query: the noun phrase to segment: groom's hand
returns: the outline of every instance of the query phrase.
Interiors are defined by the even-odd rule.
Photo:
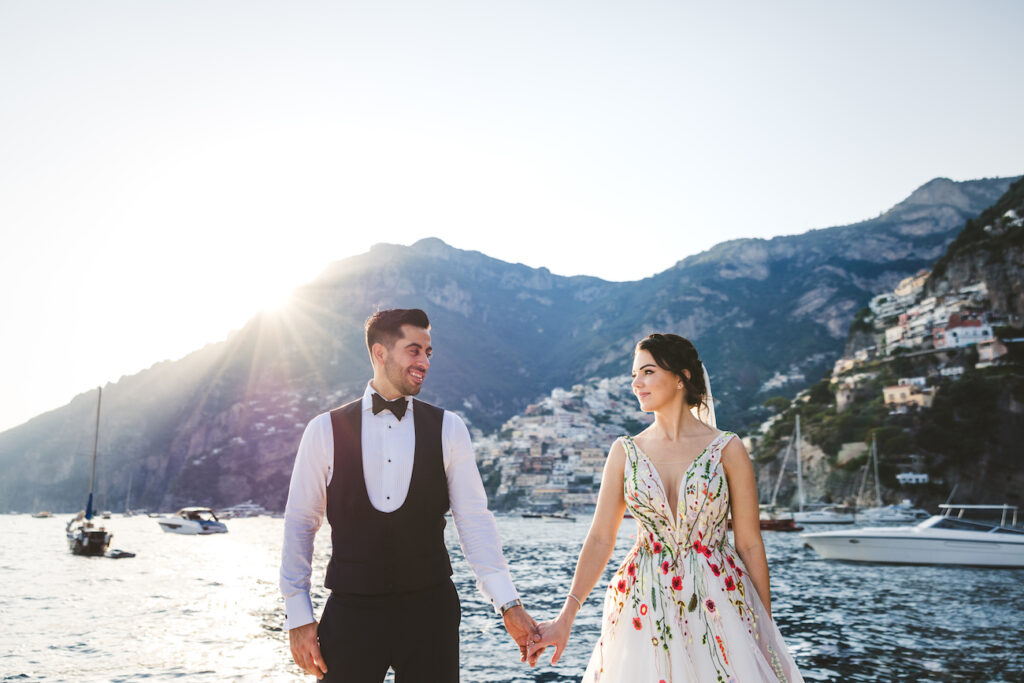
[[[291,651],[294,661],[303,671],[314,676],[321,680],[327,671],[327,667],[322,657],[317,636],[318,630],[318,622],[314,621],[310,623],[289,630],[289,638]]]
[[[503,616],[505,628],[518,645],[522,662],[527,662],[527,650],[534,642],[540,640],[541,634],[537,627],[537,622],[530,617],[522,606],[516,606],[506,611]],[[531,667],[535,663],[536,657],[531,663]]]

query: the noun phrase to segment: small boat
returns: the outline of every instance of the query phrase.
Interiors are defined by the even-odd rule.
[[[958,505],[942,504],[943,514],[932,516],[916,525],[910,526],[867,527],[858,529],[800,534],[805,543],[824,559],[895,564],[934,565],[958,565],[992,567],[1024,567],[1024,529],[1017,527],[1017,507],[1006,505]],[[963,519],[964,511],[1001,511],[1000,523],[985,522]],[[1007,526],[1007,513],[1012,513],[1012,522]]]
[[[793,514],[793,518],[796,523],[803,524],[854,524],[856,515],[838,506],[825,505],[816,509],[809,509],[798,511]]]
[[[561,521],[574,522],[576,521],[575,517],[567,513],[548,513],[541,515],[545,521]]]
[[[521,518],[527,518],[540,519],[543,515],[539,513],[525,512],[521,514]]]
[[[249,501],[223,509],[219,515],[221,519],[244,518],[261,516],[269,514],[267,510],[261,506],[250,501]]]
[[[898,523],[917,522],[930,516],[927,511],[913,507],[909,500],[898,504],[863,509],[856,512],[856,520],[875,524],[886,523]]]
[[[228,529],[224,523],[220,522],[212,509],[205,507],[188,507],[180,510],[173,515],[158,518],[158,524],[164,532],[188,535],[205,535],[219,533],[226,533]]]
[[[860,487],[857,498],[858,502],[862,499],[869,471],[873,463],[875,495],[875,506],[856,511],[856,520],[876,524],[916,522],[929,517],[929,512],[915,508],[907,498],[898,504],[884,505],[881,493],[880,480],[878,472],[878,456],[876,439],[873,435],[869,459],[865,464]]]
[[[855,520],[854,514],[831,505],[823,504],[805,504],[804,499],[802,470],[801,437],[800,415],[796,415],[794,440],[796,447],[796,456],[798,492],[798,511],[794,512],[793,519],[795,524],[853,524]],[[805,510],[805,508],[816,508]]]
[[[97,525],[93,523],[94,512],[93,507],[95,476],[98,445],[98,437],[102,396],[102,387],[98,387],[98,395],[96,419],[90,481],[90,489],[85,510],[82,511],[66,525],[66,535],[69,548],[73,554],[88,556],[103,556],[106,552],[112,537],[102,525]]]
[[[39,511],[39,512],[32,514],[32,518],[50,518],[54,516],[48,511]]]
[[[802,531],[803,527],[797,525],[791,515],[781,515],[775,516],[762,512],[759,518],[759,522],[760,530],[765,531],[793,532],[798,531]],[[727,526],[730,531],[733,527],[733,522],[731,516],[727,519]]]

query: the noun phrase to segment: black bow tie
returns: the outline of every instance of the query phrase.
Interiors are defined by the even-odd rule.
[[[407,410],[408,404],[406,397],[402,396],[392,401],[388,401],[375,392],[372,396],[372,411],[375,416],[384,410],[390,410],[397,419],[401,420]]]

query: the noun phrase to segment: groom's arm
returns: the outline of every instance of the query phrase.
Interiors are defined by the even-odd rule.
[[[333,464],[333,437],[329,412],[314,418],[307,426],[300,441],[292,473],[284,517],[284,533],[279,583],[286,607],[285,630],[290,630],[315,621],[310,595],[311,577],[311,565],[315,536],[321,525],[326,509],[326,492]]]
[[[501,543],[493,515],[487,507],[486,494],[476,464],[468,429],[462,419],[452,412],[445,411],[442,432],[442,446],[452,514],[463,552],[477,579],[477,587],[491,602],[495,609],[503,618],[505,627],[519,648],[521,661],[526,662],[528,649],[541,635],[536,623],[521,605],[512,607],[501,614],[501,607],[519,599],[501,549]]]
[[[487,507],[486,493],[476,464],[469,432],[463,420],[454,412],[444,411],[442,441],[445,468],[452,514],[463,552],[477,580],[477,587],[492,604],[497,612],[501,606],[519,598],[500,546],[501,542],[493,515]]]

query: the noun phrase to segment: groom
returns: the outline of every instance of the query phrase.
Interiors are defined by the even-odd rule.
[[[526,662],[527,642],[540,638],[536,623],[525,611],[512,582],[474,458],[467,426],[456,414],[412,398],[419,393],[430,366],[432,349],[428,316],[420,309],[395,309],[376,312],[366,323],[366,339],[374,374],[361,398],[317,417],[307,425],[298,448],[286,504],[280,586],[286,602],[286,622],[293,658],[300,668],[322,680],[350,683],[380,683],[391,666],[397,683],[447,683],[459,680],[458,630],[461,613],[443,533],[446,512],[450,507],[464,553],[483,594],[491,601]],[[309,591],[314,537],[325,513],[330,524],[333,549],[324,584],[331,592],[318,624],[314,617]]]

